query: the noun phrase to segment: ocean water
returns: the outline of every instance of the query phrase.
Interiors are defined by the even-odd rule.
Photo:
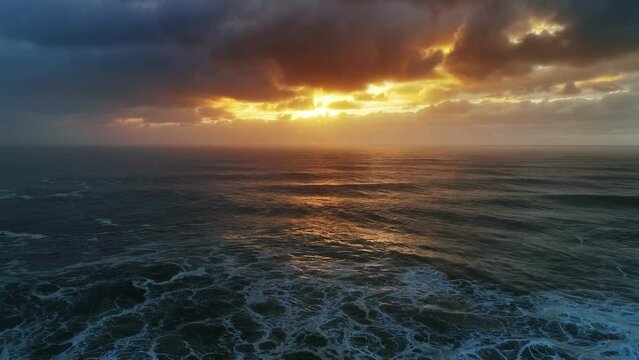
[[[639,148],[452,148],[331,150],[315,149],[5,148],[0,150],[0,359],[572,359],[639,359]]]

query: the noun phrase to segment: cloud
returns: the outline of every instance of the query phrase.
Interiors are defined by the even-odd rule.
[[[431,107],[427,107],[417,113],[374,113],[362,116],[342,115],[335,117],[317,117],[299,121],[282,118],[274,121],[252,120],[232,120],[203,123],[197,122],[179,124],[159,122],[148,114],[144,121],[133,118],[126,120],[128,126],[115,126],[75,128],[73,133],[67,131],[64,135],[76,141],[86,139],[106,144],[127,144],[254,145],[359,145],[486,144],[520,145],[525,144],[562,144],[566,145],[595,144],[607,145],[616,144],[636,144],[639,137],[639,123],[636,115],[639,108],[639,92],[610,94],[600,99],[568,99],[536,103],[523,101],[510,103],[485,101],[477,103],[458,101],[445,102]],[[0,139],[7,134],[0,131]]]
[[[117,0],[111,1],[89,0],[62,0],[53,2],[44,0],[3,0],[0,4],[0,14],[4,14],[0,23],[0,33],[9,38],[45,46],[76,47],[141,46],[147,45],[170,44],[198,45],[208,42],[213,38],[208,36],[220,31],[219,27],[222,23],[222,17],[226,15],[231,2],[227,1],[209,1],[187,0],[175,1],[153,0]]]
[[[215,120],[224,119],[234,119],[235,115],[231,112],[223,108],[217,107],[201,107],[197,109],[197,114],[204,118],[207,118]]]
[[[475,106],[468,101],[462,100],[448,100],[429,107],[421,110],[422,114],[429,114],[433,115],[444,114],[463,114],[468,112]]]
[[[355,100],[362,101],[384,101],[388,100],[388,98],[387,94],[383,93],[375,94],[364,93],[360,92],[361,93],[356,93],[354,96]]]
[[[599,0],[525,1],[493,0],[485,2],[478,10],[472,14],[464,25],[453,51],[447,59],[447,67],[457,75],[472,79],[498,75],[507,76],[530,72],[535,64],[571,64],[577,66],[583,66],[634,52],[639,48],[639,37],[633,35],[639,32],[639,3],[632,0],[607,1]],[[508,35],[523,23],[530,26],[521,38],[514,42]],[[556,27],[555,31],[541,30],[552,26]],[[534,29],[536,24],[541,29]]]
[[[639,93],[616,93],[607,95],[600,99],[576,98],[537,102],[524,101],[506,102],[483,101],[476,103],[472,103],[460,101],[447,101],[434,106],[424,108],[418,113],[418,117],[425,121],[435,121],[450,124],[473,126],[495,125],[516,127],[523,126],[537,126],[545,128],[551,132],[563,127],[582,132],[604,133],[609,131],[620,130],[627,126],[635,132],[639,131],[639,122],[636,121],[639,116]]]
[[[342,110],[356,109],[360,108],[360,105],[354,102],[346,100],[341,100],[343,101],[337,101],[329,103],[327,106],[329,109]]]
[[[287,101],[279,102],[274,108],[279,111],[294,110],[311,110],[315,107],[313,97],[297,97]]]
[[[398,0],[385,1],[341,0],[268,1],[138,0],[105,1],[91,0],[61,0],[54,3],[42,0],[8,0],[0,3],[0,35],[3,39],[0,60],[11,75],[9,81],[19,87],[30,87],[28,96],[37,97],[39,89],[64,87],[69,96],[93,96],[99,102],[112,101],[145,105],[153,103],[195,101],[207,97],[227,97],[256,100],[272,100],[295,96],[294,92],[281,86],[305,86],[339,90],[361,89],[371,82],[390,80],[401,81],[436,77],[436,67],[444,65],[456,75],[477,78],[496,73],[510,75],[528,72],[535,63],[590,63],[631,52],[639,46],[637,15],[639,7],[635,1],[564,0],[559,2],[486,0],[478,1],[420,1]],[[508,31],[535,16],[562,24],[566,27],[554,36],[545,32],[526,35],[515,45],[508,40]],[[448,56],[436,48],[438,43],[455,41],[454,51]]]
[[[442,52],[436,52],[424,55],[421,50],[452,35],[465,11],[457,6],[456,0],[447,4],[443,1],[415,2],[398,0],[392,1],[317,1],[273,1],[253,2],[248,17],[240,17],[220,50],[220,56],[230,62],[258,63],[268,61],[274,64],[278,72],[280,83],[293,86],[303,85],[335,90],[353,90],[363,88],[368,83],[383,80],[399,80],[428,77],[443,60]]]
[[[573,95],[581,93],[581,89],[576,86],[574,82],[569,82],[564,85],[560,92],[560,94],[565,95]]]
[[[458,24],[462,11],[444,11],[455,6],[442,1],[423,3],[400,0],[384,2],[341,0],[319,1],[276,1],[130,0],[109,1],[89,0],[61,0],[54,3],[42,0],[7,0],[0,3],[0,64],[6,69],[0,77],[0,92],[4,97],[3,105],[21,110],[82,112],[101,111],[107,107],[191,104],[218,97],[257,101],[268,101],[296,97],[296,92],[283,86],[319,86],[334,89],[359,89],[371,81],[428,76],[442,60],[441,54],[435,53],[425,57],[420,56],[421,47],[449,35]]]
[[[113,123],[114,119],[144,119],[144,124],[185,124],[187,129],[207,119],[240,121],[235,110],[211,105],[223,100],[244,101],[282,113],[273,116],[283,118],[284,113],[314,109],[313,92],[339,92],[354,101],[337,101],[326,106],[341,110],[358,110],[402,97],[408,112],[386,118],[411,118],[410,112],[429,103],[436,103],[419,114],[432,120],[440,116],[452,119],[449,124],[468,122],[488,123],[491,118],[516,121],[518,106],[531,106],[532,114],[570,122],[578,115],[590,120],[594,114],[620,115],[598,105],[589,113],[576,98],[569,104],[539,100],[578,95],[593,101],[637,88],[639,65],[639,2],[632,0],[387,0],[179,0],[0,0],[0,121],[10,128],[18,130],[21,122],[37,130],[36,123],[77,121],[94,126]],[[397,86],[369,93],[369,85],[390,82]],[[496,105],[495,98],[517,101],[517,105]],[[534,105],[521,105],[534,98]],[[375,111],[385,112],[381,104]]]

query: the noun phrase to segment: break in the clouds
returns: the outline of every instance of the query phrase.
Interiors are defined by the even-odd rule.
[[[494,134],[500,134],[499,143],[521,142],[522,135],[531,142],[570,142],[574,139],[604,139],[609,143],[639,140],[639,111],[631,101],[639,90],[639,3],[634,0],[285,0],[2,0],[0,6],[0,139],[4,142],[110,142],[209,143],[223,142],[256,143],[345,142],[346,133],[354,142],[401,143],[426,143],[448,137],[453,142],[495,142]]]

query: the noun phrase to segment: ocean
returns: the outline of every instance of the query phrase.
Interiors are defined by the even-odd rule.
[[[8,147],[0,149],[0,359],[585,359],[639,359],[639,147],[475,147],[343,149]]]

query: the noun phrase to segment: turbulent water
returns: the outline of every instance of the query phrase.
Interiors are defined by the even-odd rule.
[[[0,359],[256,359],[260,358],[291,359],[639,359],[639,148],[471,148],[338,150],[190,149],[6,148],[0,150]]]

